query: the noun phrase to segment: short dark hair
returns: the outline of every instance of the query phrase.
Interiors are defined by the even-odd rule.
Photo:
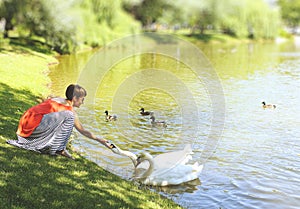
[[[74,96],[79,97],[85,97],[87,94],[86,90],[84,88],[77,84],[70,84],[67,88],[65,93],[67,100],[72,100]]]

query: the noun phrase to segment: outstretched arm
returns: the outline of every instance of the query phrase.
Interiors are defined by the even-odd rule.
[[[91,139],[95,140],[99,142],[105,146],[110,149],[112,148],[106,139],[104,139],[101,137],[96,136],[92,133],[84,128],[78,118],[79,117],[75,117],[75,122],[74,124],[76,129],[83,135]]]

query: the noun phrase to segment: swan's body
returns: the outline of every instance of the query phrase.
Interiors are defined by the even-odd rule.
[[[149,153],[143,152],[137,159],[137,170],[140,169],[147,170],[140,175],[135,178],[142,183],[148,185],[166,186],[169,185],[176,185],[193,180],[197,179],[199,175],[203,168],[203,165],[199,165],[197,162],[194,164],[186,164],[192,158],[191,154],[192,154],[191,146],[187,145],[184,150],[167,153],[159,155],[153,158]],[[145,161],[149,161],[149,166],[146,165]]]
[[[164,121],[156,121],[155,117],[153,114],[150,118],[151,120],[151,124],[154,126],[158,126],[167,127],[167,123]]]
[[[109,115],[107,109],[105,112],[106,116],[105,114],[106,121],[116,121],[117,119],[117,115]]]
[[[261,106],[265,109],[275,109],[276,107],[276,105],[272,104],[266,104],[264,101],[262,102],[263,106]]]
[[[149,111],[145,111],[143,107],[142,109],[141,107],[140,112],[141,110],[140,114],[144,116],[153,115],[153,112]]]

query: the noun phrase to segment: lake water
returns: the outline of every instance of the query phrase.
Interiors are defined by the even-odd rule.
[[[77,111],[84,126],[96,134],[102,135],[122,148],[138,154],[142,151],[147,151],[154,155],[181,149],[187,144],[192,144],[194,153],[192,161],[204,163],[204,169],[197,180],[178,186],[161,187],[150,188],[170,198],[185,208],[266,208],[291,209],[300,207],[300,145],[299,141],[300,131],[300,92],[300,44],[298,40],[282,43],[205,44],[196,46],[176,38],[163,35],[129,37],[118,40],[99,50],[84,52],[76,55],[59,57],[60,64],[51,68],[49,75],[52,81],[52,94],[63,96],[66,86],[70,83],[79,83],[88,90],[87,102]],[[122,178],[132,180],[133,166],[129,158],[116,155],[99,144],[76,133],[72,144],[82,155]],[[167,128],[152,127],[149,118],[138,115],[141,107],[154,112],[157,120],[165,120],[168,124]],[[104,118],[104,110],[119,116],[116,122],[106,122]],[[276,109],[262,109],[262,101],[276,104]]]

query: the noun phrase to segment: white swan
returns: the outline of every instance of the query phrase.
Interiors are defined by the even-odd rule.
[[[194,164],[187,164],[187,162],[193,157],[191,156],[192,152],[191,145],[187,145],[184,150],[166,153],[157,156],[153,158],[149,153],[143,152],[137,159],[137,165],[136,174],[135,178],[142,183],[148,185],[164,186],[171,185],[176,185],[193,180],[198,179],[199,175],[203,168],[203,165],[199,165],[197,162]],[[140,169],[145,170],[142,174],[138,175]],[[146,165],[145,161],[149,161],[149,166]]]

